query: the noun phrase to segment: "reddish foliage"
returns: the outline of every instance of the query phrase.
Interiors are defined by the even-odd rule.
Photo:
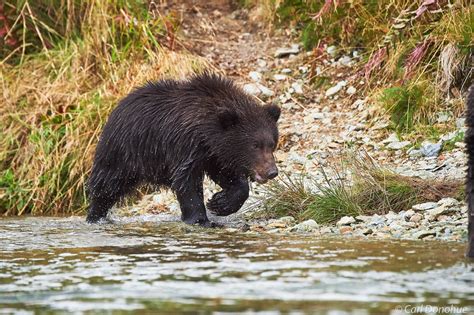
[[[405,70],[404,79],[405,80],[411,76],[413,74],[414,70],[426,54],[431,43],[431,40],[427,39],[420,44],[418,44],[415,48],[408,56],[406,60],[405,66]]]
[[[332,5],[334,5],[334,9],[336,9],[342,0],[325,0],[324,4],[318,13],[311,19],[316,20],[320,19],[330,11]]]
[[[374,53],[373,53],[371,57],[364,67],[364,71],[366,80],[369,80],[371,74],[375,69],[379,68],[382,63],[387,55],[387,47],[384,47],[379,49]]]

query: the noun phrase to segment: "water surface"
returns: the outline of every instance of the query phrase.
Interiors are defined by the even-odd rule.
[[[170,313],[189,311],[200,311],[204,313],[253,311],[273,314],[298,312],[316,314],[377,314],[381,313],[406,314],[399,308],[422,306],[429,311],[429,307],[448,306],[465,313],[474,310],[474,265],[463,258],[464,244],[432,241],[371,241],[352,238],[319,238],[312,236],[255,234],[212,229],[191,228],[176,222],[162,222],[147,217],[142,220],[126,221],[104,225],[87,225],[82,218],[43,218],[0,218],[0,304],[4,313],[27,311],[79,312],[102,311],[121,313],[143,311]]]

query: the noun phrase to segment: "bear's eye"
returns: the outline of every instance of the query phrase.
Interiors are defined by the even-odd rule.
[[[255,149],[261,148],[260,147],[259,143],[254,143],[253,146],[254,150]]]

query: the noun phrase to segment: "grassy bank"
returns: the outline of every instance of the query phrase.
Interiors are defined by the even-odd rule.
[[[320,224],[334,223],[342,217],[347,216],[386,214],[390,211],[397,212],[410,209],[415,204],[431,201],[435,202],[444,197],[450,197],[462,199],[463,189],[463,183],[455,181],[445,181],[427,180],[399,175],[378,165],[366,154],[348,154],[339,164],[322,170],[322,179],[318,179],[314,176],[302,175],[298,177],[283,176],[258,190],[258,202],[263,201],[264,217],[278,217],[290,215],[301,221],[309,219],[313,219]],[[329,172],[336,176],[328,176]]]
[[[366,92],[383,113],[390,117],[391,124],[390,128],[402,134],[415,136],[426,131],[425,126],[434,126],[442,130],[450,129],[452,122],[438,124],[436,120],[438,112],[446,112],[453,117],[459,116],[463,110],[462,96],[472,82],[474,75],[474,48],[473,44],[474,32],[474,6],[471,1],[462,0],[452,1],[405,1],[385,0],[381,1],[307,0],[266,0],[262,1],[246,1],[247,5],[257,7],[260,13],[276,28],[289,27],[296,31],[305,48],[313,53],[311,59],[331,58],[325,51],[325,47],[333,45],[337,48],[336,58],[345,54],[350,55],[355,49],[363,55],[360,65],[359,79],[365,81]]]
[[[85,182],[91,166],[92,155],[101,129],[110,111],[115,105],[118,99],[128,93],[132,88],[149,80],[165,76],[182,77],[205,66],[205,62],[184,52],[175,52],[177,21],[171,16],[163,16],[140,1],[124,0],[118,1],[7,1],[0,9],[1,58],[0,69],[0,84],[2,92],[0,114],[0,215],[41,214],[56,215],[82,212],[85,208]]]

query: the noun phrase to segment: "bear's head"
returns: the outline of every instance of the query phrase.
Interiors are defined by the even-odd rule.
[[[227,108],[217,113],[221,132],[219,147],[219,159],[220,163],[225,164],[225,168],[231,169],[235,173],[249,177],[250,179],[259,183],[264,183],[278,175],[278,171],[273,154],[278,144],[278,133],[277,122],[280,116],[280,108],[274,104],[262,106],[256,105],[242,109],[238,108]]]

